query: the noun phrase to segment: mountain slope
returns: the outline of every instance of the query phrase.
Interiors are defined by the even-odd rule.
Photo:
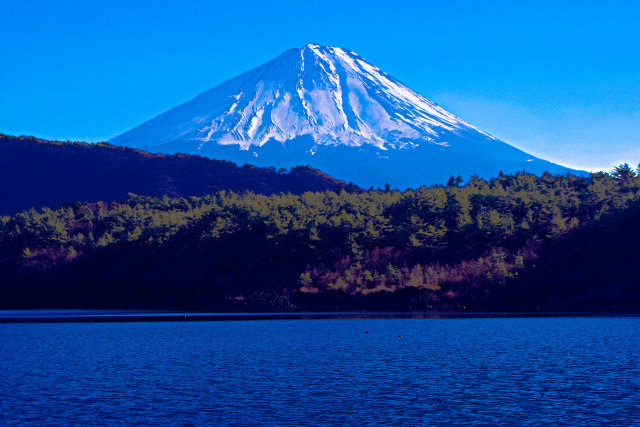
[[[524,170],[539,173],[547,170],[553,173],[566,173],[568,169],[531,156],[479,130],[408,88],[393,77],[372,65],[355,53],[346,49],[309,44],[301,48],[289,50],[269,62],[225,82],[181,105],[111,140],[115,144],[167,153],[186,152],[239,162],[248,162],[259,165],[282,167],[304,164],[322,168],[334,176],[366,186],[383,186],[386,182],[401,188],[445,181],[449,174],[495,176],[501,170],[505,172]]]
[[[232,163],[187,155],[166,156],[104,144],[68,143],[27,138],[17,138],[0,134],[0,179],[5,185],[0,186],[0,215],[10,214],[33,207],[38,208],[45,206],[54,207],[69,201],[110,201],[125,198],[129,192],[141,195],[183,197],[204,195],[223,189],[241,192],[247,190],[264,194],[287,192],[298,194],[308,191],[334,190],[344,184],[321,172],[308,167],[298,167],[286,172],[250,166],[239,167]]]

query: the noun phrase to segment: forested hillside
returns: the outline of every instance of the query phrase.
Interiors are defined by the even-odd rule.
[[[179,154],[170,156],[149,153],[139,150],[114,146],[107,143],[90,144],[40,140],[32,137],[13,137],[0,134],[0,198],[0,214],[9,214],[34,207],[56,207],[66,201],[112,201],[126,198],[128,193],[152,196],[162,196],[183,197],[205,195],[221,189],[237,191],[251,190],[257,193],[268,194],[287,192],[298,194],[308,191],[334,190],[344,184],[317,170],[307,167],[295,167],[289,171],[270,168],[260,168],[248,165],[240,167],[231,162],[213,160],[197,156]]]
[[[638,311],[640,283],[640,177],[625,164],[611,174],[599,173],[585,177],[526,174],[502,175],[489,181],[475,177],[465,184],[452,178],[446,186],[424,187],[409,191],[379,190],[267,195],[221,191],[202,197],[177,198],[132,196],[123,202],[74,203],[55,209],[30,210],[0,218],[0,303],[3,308],[32,307],[161,308],[211,310],[375,310]]]

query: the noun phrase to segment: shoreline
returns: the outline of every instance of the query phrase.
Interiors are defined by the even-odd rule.
[[[0,310],[0,324],[35,323],[98,323],[153,322],[204,321],[244,321],[267,320],[309,320],[352,319],[453,319],[476,318],[522,318],[545,317],[640,317],[640,313],[624,312],[287,312],[217,313],[195,312],[179,312],[99,310],[75,310]]]

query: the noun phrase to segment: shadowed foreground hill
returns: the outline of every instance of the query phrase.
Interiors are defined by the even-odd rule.
[[[289,171],[260,168],[247,165],[240,167],[231,162],[213,160],[197,156],[180,154],[172,155],[151,154],[140,150],[113,146],[106,143],[90,144],[40,140],[32,137],[11,137],[0,133],[0,214],[12,214],[32,207],[39,208],[44,206],[55,207],[67,201],[109,201],[127,198],[127,193],[154,196],[188,197],[204,195],[223,189],[239,192],[247,190],[263,194],[275,194],[281,192],[300,194],[306,191],[334,190],[344,184],[317,170],[307,167],[294,167]]]
[[[542,303],[547,310],[560,311],[570,311],[578,307],[584,310],[593,310],[604,309],[609,311],[636,312],[640,311],[640,203],[636,202],[629,208],[614,212],[590,225],[573,230],[556,240],[549,242],[540,253],[540,257],[536,264],[522,272],[517,281],[517,286],[507,287],[495,298],[501,300],[502,305],[534,310]]]
[[[575,311],[640,311],[640,177],[626,167],[614,174],[598,173],[586,177],[521,174],[505,175],[486,181],[475,177],[462,187],[453,179],[448,186],[423,187],[403,192],[387,190],[324,192],[274,195],[240,194],[224,191],[198,198],[179,199],[133,196],[122,202],[75,203],[56,209],[29,210],[10,217],[0,217],[0,308],[114,308],[183,309],[215,311],[334,310]]]

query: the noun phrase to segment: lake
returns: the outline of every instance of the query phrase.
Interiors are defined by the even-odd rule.
[[[483,424],[628,425],[640,423],[640,317],[518,317],[512,318],[246,320],[182,322],[112,322],[0,324],[0,423],[105,424],[317,425],[453,425]]]

